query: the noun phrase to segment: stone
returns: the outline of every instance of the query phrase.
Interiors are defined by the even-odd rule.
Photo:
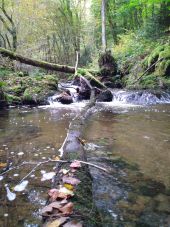
[[[100,102],[111,102],[113,98],[113,95],[110,90],[106,90],[102,92],[97,96],[97,101]]]

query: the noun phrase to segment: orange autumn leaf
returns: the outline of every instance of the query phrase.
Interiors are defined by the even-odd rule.
[[[47,214],[48,213],[52,213],[54,208],[57,209],[61,208],[62,206],[63,205],[59,202],[54,202],[44,207],[41,211],[41,213],[43,216]]]
[[[74,203],[70,202],[68,203],[64,206],[61,208],[58,209],[62,212],[62,214],[67,215],[68,215],[72,214],[73,210],[73,204]]]
[[[7,163],[0,163],[0,168],[3,168],[7,166]]]
[[[58,189],[52,189],[48,191],[48,195],[50,196],[50,201],[54,201],[58,199],[66,199],[68,195],[67,194],[67,193],[60,192]]]
[[[60,159],[60,157],[58,156],[54,157],[53,158],[54,161],[59,161]]]

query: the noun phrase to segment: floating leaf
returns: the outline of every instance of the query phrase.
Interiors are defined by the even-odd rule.
[[[81,163],[79,161],[75,161],[71,163],[70,167],[73,168],[80,168],[81,167]]]
[[[64,187],[61,187],[59,190],[60,193],[63,193],[68,196],[74,196],[74,195],[73,191],[70,190]]]
[[[14,187],[14,191],[20,192],[24,190],[25,190],[26,186],[28,185],[28,181],[26,180],[24,181],[23,181],[19,184]]]
[[[50,223],[48,223],[43,227],[57,227],[61,226],[64,222],[67,222],[65,221],[69,218],[67,217],[62,217]]]
[[[8,200],[11,201],[15,200],[16,196],[16,194],[10,191],[11,190],[7,187],[9,186],[6,186],[7,196]]]
[[[83,227],[82,223],[78,222],[74,220],[72,221],[71,221],[63,225],[63,227]]]
[[[73,211],[73,204],[74,203],[70,202],[68,203],[64,206],[61,208],[58,209],[65,215],[68,215],[72,213]]]
[[[47,173],[43,173],[43,177],[42,177],[41,181],[51,180],[55,175],[55,172],[51,172]]]
[[[74,188],[74,186],[70,184],[65,183],[64,186],[66,188],[69,190],[73,190]]]
[[[74,185],[78,185],[81,181],[78,179],[77,178],[64,176],[62,179],[64,183]]]
[[[7,166],[7,163],[0,163],[0,168],[3,168]]]

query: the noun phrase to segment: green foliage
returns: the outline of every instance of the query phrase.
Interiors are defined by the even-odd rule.
[[[5,98],[9,105],[10,104],[11,105],[12,104],[16,104],[17,105],[21,104],[21,98],[17,96],[9,94],[7,94],[6,93]]]
[[[2,88],[6,86],[7,85],[4,81],[0,81],[0,88]]]
[[[164,50],[164,46],[158,46],[150,55],[148,59],[148,67],[157,61],[159,57],[160,52]]]

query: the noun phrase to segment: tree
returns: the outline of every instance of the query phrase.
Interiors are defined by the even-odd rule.
[[[103,52],[105,52],[107,47],[106,38],[106,0],[102,0],[101,10],[102,24],[102,48]]]
[[[5,34],[0,33],[0,35],[4,43],[4,47],[6,47],[8,43],[8,45],[9,49],[13,49],[11,50],[16,51],[17,47],[17,31],[12,15],[9,15],[5,8],[5,1],[3,0],[1,0],[0,11],[1,12],[0,16],[0,20],[2,23],[6,31],[5,30]],[[8,33],[11,37],[12,39],[12,43],[11,45],[10,38],[8,37]]]

